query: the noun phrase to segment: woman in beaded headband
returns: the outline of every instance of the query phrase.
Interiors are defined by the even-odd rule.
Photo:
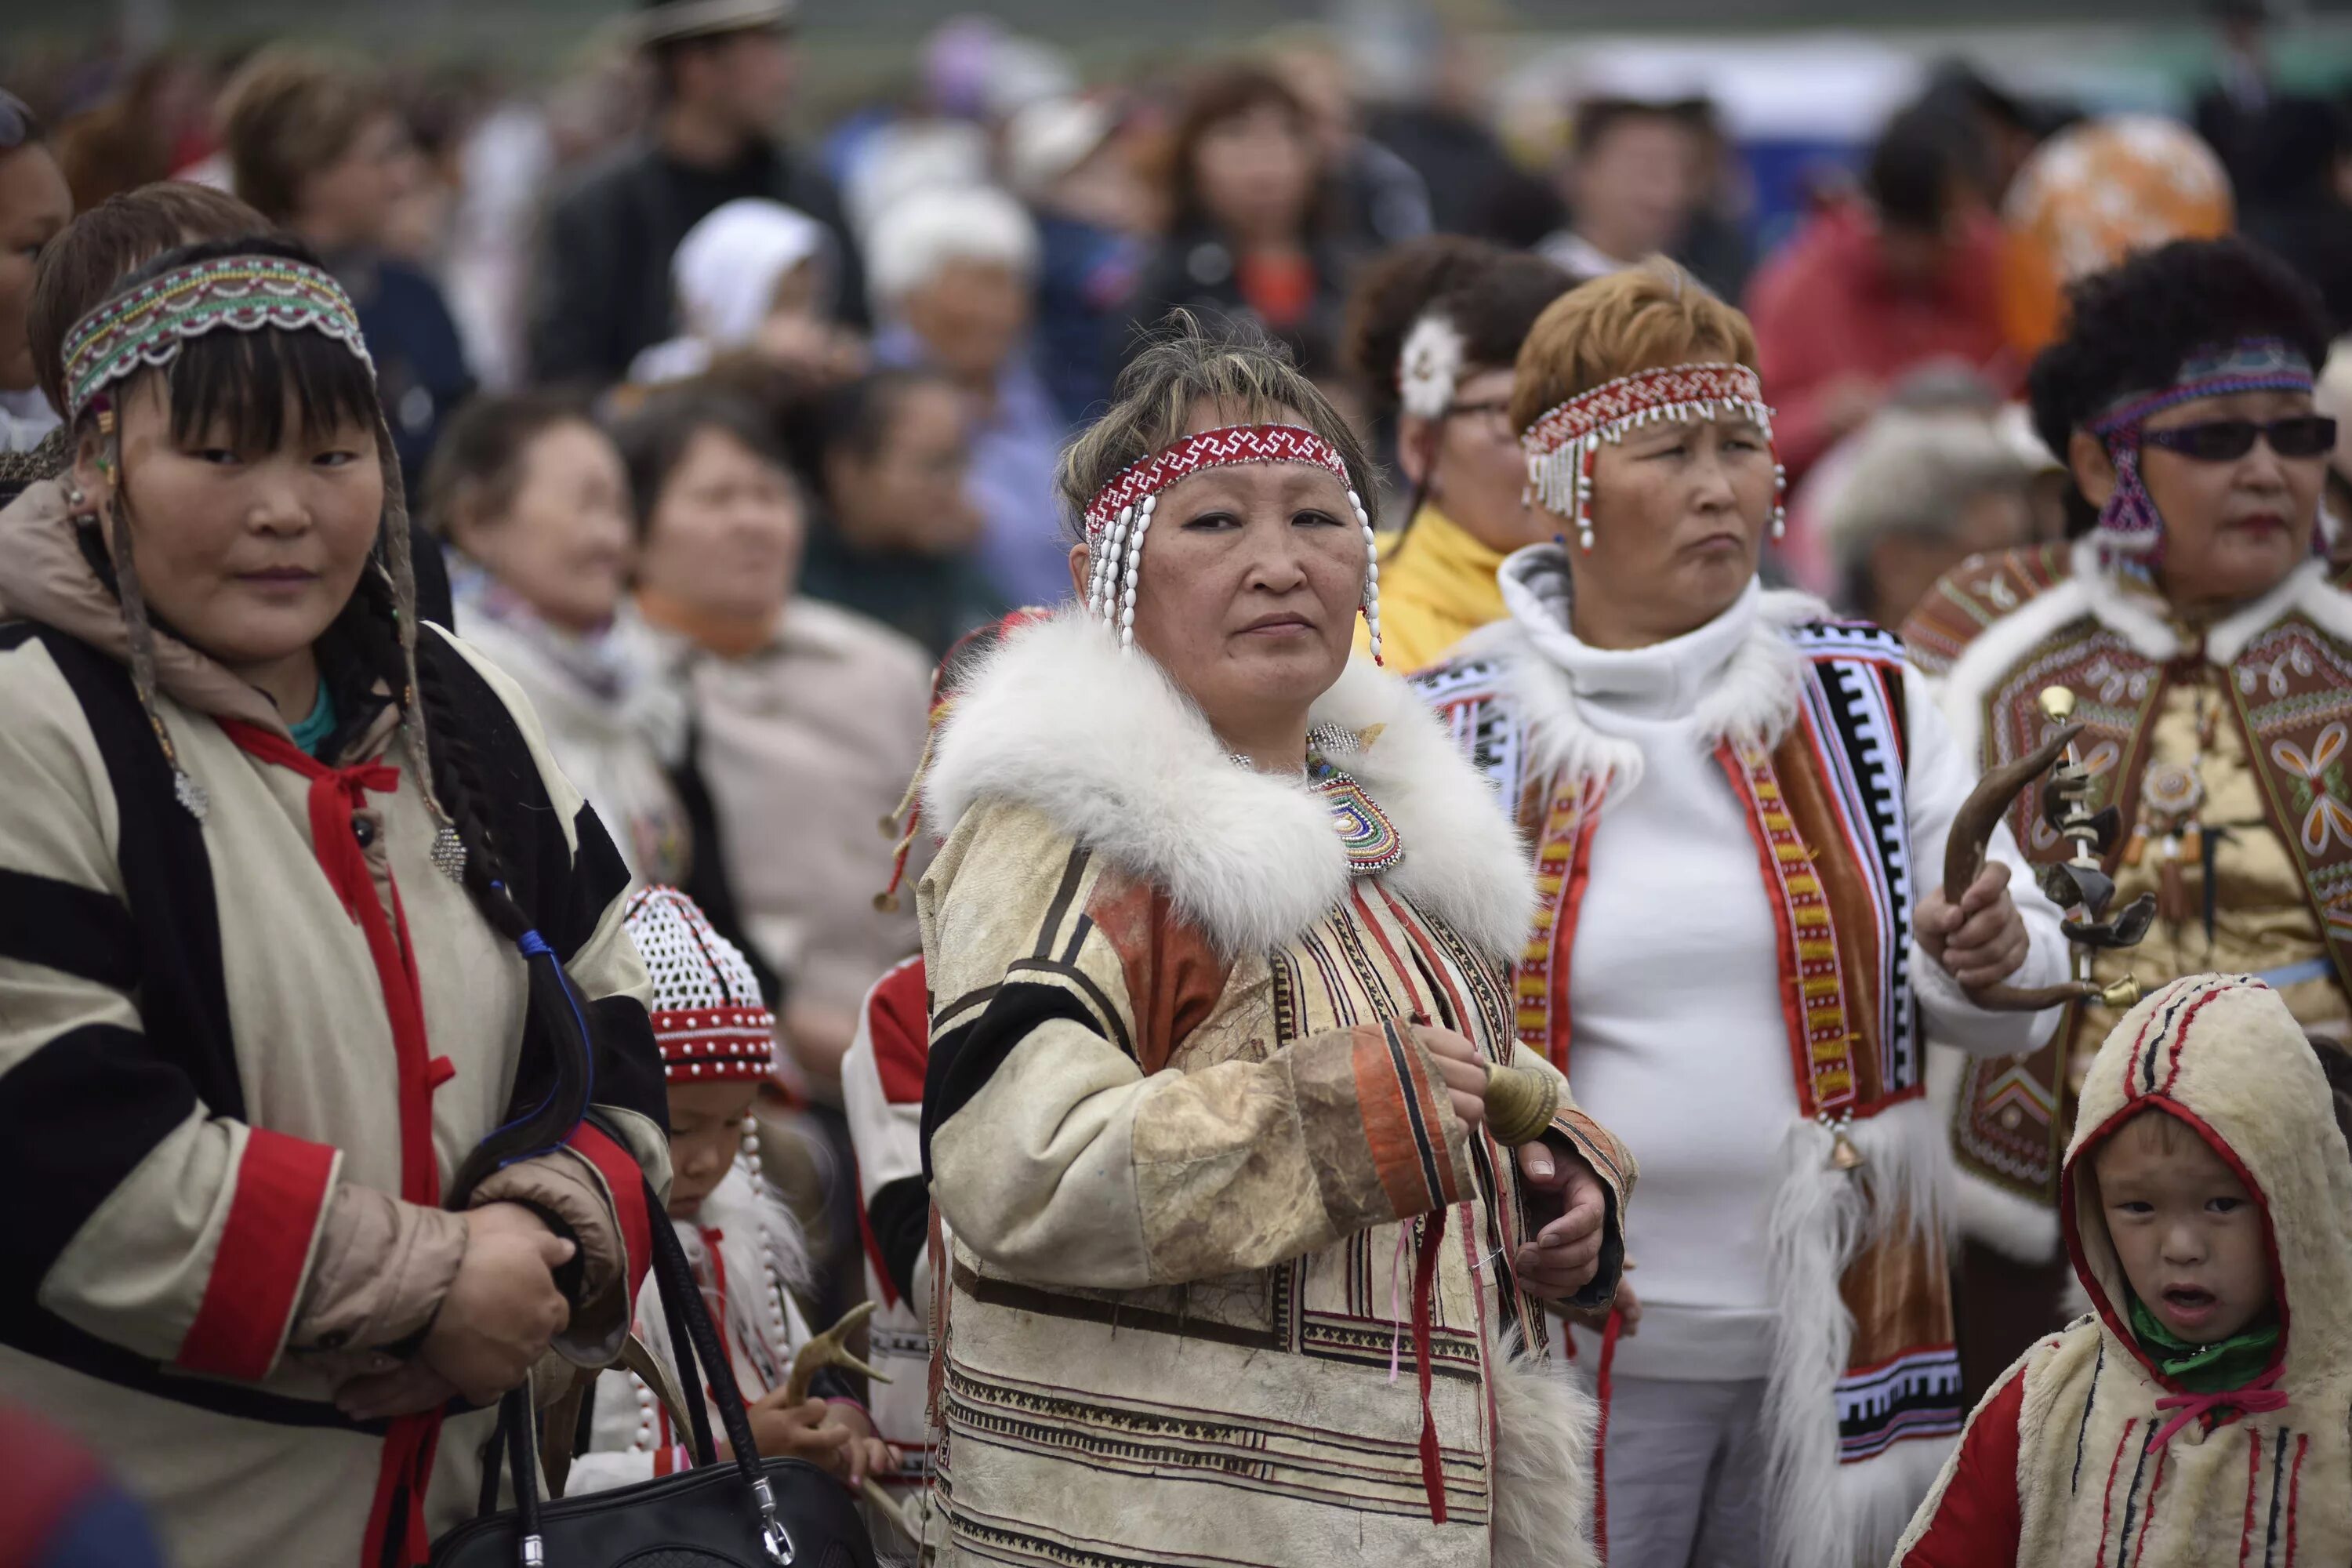
[[[371,366],[349,299],[304,247],[273,237],[182,246],[131,275],[67,334],[63,354],[75,466],[0,514],[0,869],[12,919],[0,921],[0,1067],[15,1105],[12,1183],[56,1212],[58,1243],[23,1275],[89,1343],[26,1349],[77,1371],[73,1412],[123,1436],[111,1453],[191,1568],[227,1568],[263,1539],[289,1560],[422,1564],[432,1538],[473,1507],[494,1405],[552,1350],[578,1366],[610,1362],[628,1324],[629,1235],[643,1233],[646,1176],[666,1180],[661,1072],[619,907],[628,877],[593,814],[552,763],[527,701],[445,631],[415,625],[402,496]],[[0,1376],[0,1394],[38,1405],[61,1384],[25,1370]],[[195,1402],[153,1390],[199,1381],[219,1394]],[[114,1107],[103,1134],[81,1123],[78,1105]]]
[[[1077,595],[1124,647],[1147,653],[1204,709],[1236,750],[1286,749],[1278,735],[1249,736],[1270,707],[1295,708],[1301,738],[1307,704],[1339,677],[1359,610],[1368,625],[1372,656],[1381,658],[1378,565],[1373,554],[1372,473],[1359,438],[1326,398],[1271,342],[1239,326],[1219,341],[1179,311],[1175,331],[1146,350],[1123,374],[1112,410],[1065,452],[1056,482],[1074,520],[1071,565]]]

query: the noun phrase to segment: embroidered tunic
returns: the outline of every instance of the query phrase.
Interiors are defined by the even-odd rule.
[[[1754,1131],[1664,1145],[1652,1179],[1692,1189],[1668,1209],[1696,1216],[1646,1243],[1637,1217],[1632,1245],[1647,1264],[1665,1247],[1702,1249],[1659,1264],[1661,1292],[1643,1275],[1643,1334],[1688,1350],[1655,1375],[1772,1378],[1764,1420],[1774,1466],[1790,1479],[1769,1527],[1776,1563],[1843,1563],[1883,1555],[1960,1423],[1959,1382],[1944,1251],[1931,1222],[1942,1205],[1937,1131],[1922,1098],[1921,1012],[1981,1050],[2017,1049],[2055,1018],[1980,1014],[1911,939],[1911,913],[1940,871],[1946,829],[1971,784],[1893,638],[1872,626],[1828,622],[1818,601],[1752,586],[1724,616],[1675,645],[1617,655],[1588,648],[1570,633],[1566,556],[1556,545],[1512,555],[1501,580],[1513,619],[1475,635],[1448,661],[1414,679],[1517,816],[1535,858],[1540,902],[1514,982],[1520,1038],[1582,1081],[1581,998],[1591,989],[1601,1065],[1593,1088],[1651,1099],[1635,1119],[1677,1114],[1684,1102],[1654,1103],[1676,1073],[1708,1076],[1687,1098],[1716,1106],[1722,1077],[1759,1064],[1709,1068],[1710,1052],[1769,1050],[1783,1079],[1744,1097]],[[1711,880],[1739,885],[1687,921],[1655,916],[1649,965],[1690,976],[1659,1005],[1632,1007],[1620,973],[1586,980],[1590,954],[1622,969],[1612,954],[1653,884],[1697,889]],[[1626,666],[1673,663],[1672,723],[1601,711]],[[2056,911],[2019,877],[2011,887],[2034,942],[2018,984],[2060,978]],[[1764,921],[1764,955],[1707,941],[1710,923],[1744,906]],[[1665,865],[1603,851],[1619,811],[1654,856],[1715,858]],[[1677,842],[1649,797],[1691,791],[1692,834]],[[1711,1228],[1759,1237],[1752,1252],[1712,1250]],[[1750,1145],[1778,1152],[1770,1172],[1759,1178]],[[1833,1157],[1843,1142],[1863,1156],[1851,1173]],[[1743,1334],[1761,1338],[1750,1363]]]
[[[527,1025],[525,963],[428,858],[436,826],[379,723],[331,771],[258,725],[224,724],[168,693],[156,703],[182,759],[211,801],[202,826],[183,809],[125,672],[104,652],[46,626],[0,622],[0,1153],[11,1201],[0,1289],[0,1397],[37,1410],[105,1456],[184,1568],[377,1564],[473,1515],[492,1410],[362,1424],[341,1415],[332,1394],[349,1378],[390,1370],[428,1324],[464,1250],[462,1223],[436,1207],[443,1185],[487,1133],[536,1103],[550,1043]],[[659,1068],[644,1009],[646,974],[620,923],[625,870],[597,822],[548,758],[520,693],[436,631],[418,657],[452,693],[478,753],[512,791],[491,813],[519,900],[569,969],[596,1044],[596,1094],[627,1146],[584,1124],[566,1150],[496,1173],[476,1201],[525,1196],[562,1215],[582,1241],[585,1285],[558,1348],[583,1365],[618,1352],[631,1287],[646,1264],[641,1174],[667,1183]],[[171,671],[201,658],[174,644]]]
[[[2323,563],[2305,563],[2271,594],[2210,626],[2199,648],[2161,618],[2161,603],[2099,568],[2094,545],[2020,550],[1973,559],[1943,578],[1904,630],[1919,666],[1940,679],[1940,700],[1959,741],[1988,767],[2031,749],[2044,734],[2036,698],[2053,682],[2075,689],[2086,730],[2077,747],[2092,775],[2091,808],[2120,807],[2123,831],[2105,866],[2117,881],[2116,910],[2140,892],[2161,890],[2168,852],[2188,919],[2158,921],[2138,948],[2097,954],[2093,975],[2103,982],[2131,973],[2147,992],[2182,974],[2212,970],[2263,973],[2307,1028],[2344,1036],[2352,1026],[2347,989],[2352,956],[2352,783],[2347,783],[2347,725],[2352,722],[2352,596],[2327,584]],[[1955,1064],[1952,1142],[1971,1200],[1963,1211],[1982,1238],[2021,1258],[2055,1256],[2058,1155],[2072,1122],[2073,1095],[2110,1015],[2075,1008],[2059,1039],[2021,1061]],[[2200,839],[2184,852],[2143,799],[2152,772],[2168,763],[2198,781]],[[2021,806],[2012,824],[2032,861],[2063,860],[2071,849]]]
[[[1465,1131],[1426,1056],[1396,1024],[1417,1015],[1466,1036],[1492,1058],[1540,1064],[1514,1042],[1505,962],[1526,929],[1526,881],[1507,824],[1406,689],[1359,663],[1315,710],[1363,742],[1346,763],[1403,846],[1389,870],[1354,879],[1323,805],[1304,787],[1237,766],[1157,668],[1071,612],[1012,635],[943,721],[925,810],[951,831],[919,894],[932,1011],[922,1136],[931,1189],[953,1235],[946,1338],[937,1358],[940,1489],[953,1561],[1430,1565],[1585,1563],[1585,1415],[1569,1386],[1543,1368],[1545,1317],[1511,1273],[1532,1217],[1508,1152]],[[1612,1197],[1602,1268],[1580,1300],[1605,1301],[1622,1261],[1622,1207],[1634,1173],[1626,1152],[1564,1099],[1553,1133],[1600,1174]]]

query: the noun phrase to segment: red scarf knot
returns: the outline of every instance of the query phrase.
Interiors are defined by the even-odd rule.
[[[2156,1435],[2155,1445],[2160,1447],[2188,1424],[2223,1406],[2233,1406],[2242,1415],[2271,1412],[2284,1408],[2291,1401],[2287,1393],[2274,1386],[2283,1368],[2276,1366],[2243,1387],[2204,1394],[2184,1393],[2164,1396],[2157,1401],[2158,1409],[2179,1411]]]
[[[243,751],[261,761],[297,771],[310,780],[308,807],[315,856],[353,921],[360,920],[361,900],[375,898],[372,873],[352,822],[353,814],[365,808],[368,793],[395,794],[402,779],[397,768],[379,760],[338,769],[322,763],[284,738],[247,722],[222,720],[221,726]]]

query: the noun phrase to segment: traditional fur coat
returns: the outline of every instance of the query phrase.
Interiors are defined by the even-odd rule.
[[[1397,1024],[1417,1014],[1465,1035],[1494,1058],[1542,1065],[1514,1042],[1507,971],[1530,910],[1526,874],[1509,825],[1410,691],[1363,663],[1351,666],[1312,714],[1358,739],[1344,763],[1402,841],[1403,858],[1381,875],[1355,878],[1327,805],[1307,785],[1239,766],[1157,666],[1071,611],[1008,636],[942,722],[925,809],[949,837],[919,892],[933,1031],[921,1124],[926,1171],[953,1237],[946,1338],[937,1356],[940,1494],[955,1562],[1284,1563],[1307,1568],[1586,1563],[1588,1411],[1545,1363],[1544,1315],[1511,1273],[1531,1217],[1510,1153],[1460,1124],[1426,1055]],[[1605,1301],[1617,1278],[1632,1160],[1564,1098],[1554,1133],[1598,1173],[1612,1195],[1601,1270],[1582,1300]]]
[[[156,717],[210,805],[201,822],[184,809],[128,674],[121,619],[52,482],[0,512],[0,1181],[11,1194],[0,1226],[0,1398],[34,1408],[96,1449],[145,1506],[182,1568],[396,1562],[474,1512],[491,1410],[353,1422],[332,1401],[341,1383],[397,1366],[431,1323],[466,1249],[464,1218],[438,1206],[445,1184],[488,1133],[538,1103],[556,1044],[529,1021],[525,961],[430,858],[436,826],[378,691],[339,691],[348,730],[331,769],[296,751],[269,699],[194,648],[158,632]],[[498,792],[481,805],[520,905],[569,970],[595,1052],[595,1095],[615,1138],[584,1123],[566,1149],[507,1166],[480,1184],[474,1203],[521,1199],[562,1219],[581,1244],[582,1282],[558,1349],[579,1365],[604,1365],[620,1351],[633,1285],[648,1263],[643,1181],[669,1179],[660,1065],[645,1009],[648,980],[621,920],[627,873],[601,825],[550,757],[528,702],[505,677],[437,629],[416,650]]]
[[[1904,627],[1904,637],[1920,668],[1934,679],[1956,738],[1978,766],[1992,767],[2032,748],[2045,732],[2036,699],[2052,683],[2074,688],[2086,729],[2078,747],[2092,774],[2090,807],[2117,806],[2124,828],[2105,865],[2118,882],[2117,908],[2144,890],[2161,892],[2167,858],[2189,909],[2186,919],[2161,919],[2137,948],[2098,954],[2097,980],[2134,973],[2147,991],[2181,974],[2216,969],[2263,973],[2307,1027],[2345,1037],[2352,978],[2352,784],[2346,776],[2347,722],[2352,720],[2352,596],[2328,582],[2323,562],[2305,563],[2269,594],[2210,626],[2200,642],[2187,644],[2157,599],[2102,567],[2092,542],[1979,556],[1948,574]],[[2022,1262],[2057,1258],[2056,1182],[2082,1068],[2109,1015],[2077,1008],[2050,1045],[2018,1061],[1965,1061],[1939,1050],[1932,1063],[1938,1097],[1949,1107],[1965,1231]],[[2150,803],[2149,778],[2165,771],[2195,794],[2188,816],[2202,828],[2186,846]],[[2030,859],[2063,860],[2071,848],[2022,805],[2012,822]]]
[[[2030,1348],[1973,1413],[1965,1438],[1897,1550],[1900,1568],[2208,1568],[2227,1563],[2277,1568],[2352,1562],[2352,1164],[2318,1061],[2277,994],[2245,976],[2199,975],[2172,984],[2141,1002],[2106,1037],[2084,1087],[2061,1199],[2068,1247],[2095,1311]],[[2235,1403],[2226,1394],[2178,1403],[2184,1390],[2152,1363],[2126,1321],[2127,1286],[2098,1197],[2090,1155],[2125,1120],[2149,1110],[2179,1118],[2232,1166],[2267,1220],[2280,1339],[2269,1369],[2283,1397]]]
[[[1779,1568],[1831,1568],[1882,1561],[1960,1426],[1963,1411],[1943,1237],[1949,1166],[1921,1084],[1921,1017],[1979,1052],[2015,1051],[2047,1037],[2055,1015],[1984,1014],[1912,939],[1911,913],[1940,871],[1948,825],[1972,784],[1893,637],[1871,626],[1832,622],[1818,600],[1752,585],[1713,623],[1651,649],[1594,650],[1572,636],[1567,560],[1559,546],[1533,546],[1507,559],[1500,581],[1511,618],[1473,634],[1449,660],[1414,678],[1517,817],[1534,857],[1541,900],[1517,971],[1521,1042],[1546,1055],[1597,1101],[1607,1091],[1661,1143],[1698,1116],[1698,1090],[1739,1076],[1754,1089],[1721,1111],[1721,1138],[1652,1151],[1649,1163],[1679,1228],[1636,1235],[1646,1377],[1765,1379],[1769,1562]],[[2057,911],[2019,875],[2011,886],[2033,942],[2018,984],[2063,978]],[[1711,1372],[1727,1321],[1763,1321],[1761,1363]],[[1596,1019],[1599,990],[1636,963],[1658,976],[1639,1002]],[[1765,1151],[1752,1171],[1725,1164],[1720,1149],[1735,1142]],[[1740,1298],[1724,1285],[1738,1245],[1751,1247]],[[2018,859],[2005,831],[1990,846],[1994,859]]]

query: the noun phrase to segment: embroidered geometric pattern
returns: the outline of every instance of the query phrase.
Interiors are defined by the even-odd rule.
[[[2352,665],[2338,644],[2298,616],[2288,618],[2256,637],[2236,661],[2230,684],[2279,837],[2296,861],[2339,974],[2352,973]]]
[[[1598,446],[1621,442],[1630,430],[1651,424],[1717,419],[1736,413],[1754,423],[1769,447],[1771,442],[1771,409],[1764,403],[1761,381],[1753,370],[1738,364],[1687,364],[1640,372],[1608,382],[1558,405],[1540,416],[1521,437],[1530,489],[1548,510],[1576,523],[1583,547],[1590,549],[1590,502]],[[1775,458],[1775,528],[1780,521],[1779,487],[1784,478]]]
[[[1288,462],[1314,464],[1330,472],[1345,487],[1351,486],[1346,465],[1333,446],[1311,430],[1288,425],[1234,426],[1201,433],[1128,467],[1097,491],[1085,510],[1085,528],[1090,544],[1097,544],[1122,510],[1162,491],[1193,472],[1211,467],[1248,462]]]
[[[1568,1028],[1569,1005],[1564,984],[1571,966],[1554,961],[1563,942],[1573,943],[1573,911],[1580,905],[1580,889],[1573,885],[1583,872],[1591,834],[1605,789],[1605,781],[1563,782],[1549,804],[1537,853],[1536,883],[1538,897],[1532,928],[1515,980],[1519,1040],[1564,1071],[1568,1069]],[[1559,917],[1563,907],[1572,913],[1564,926]]]
[[[319,331],[342,343],[373,370],[351,300],[340,284],[322,269],[289,258],[236,255],[172,270],[82,318],[68,332],[64,350],[70,417],[78,420],[99,393],[144,366],[169,364],[184,342],[221,328],[247,332],[268,328]]]
[[[2070,575],[2071,556],[2065,544],[2053,544],[2029,550],[2015,550],[1971,559],[1939,580],[1902,626],[1902,637],[1914,665],[1929,676],[1944,676],[1978,635],[1988,626]]]
[[[1517,812],[1522,787],[1520,734],[1498,687],[1502,672],[1500,661],[1484,658],[1460,659],[1440,664],[1406,678],[1444,722],[1457,749],[1466,754],[1496,792],[1497,801],[1507,812]]]
[[[1839,1379],[1836,1385],[1841,1463],[1852,1463],[1874,1457],[1901,1440],[1945,1436],[1959,1433],[1967,1414],[1960,1398],[1961,1374],[1956,1349],[1946,1345],[1908,1352],[1875,1367],[1850,1371]]]
[[[1771,756],[1759,748],[1726,743],[1719,751],[1726,766],[1742,784],[1768,863],[1768,889],[1781,904],[1781,922],[1794,957],[1797,1019],[1804,1053],[1799,1089],[1806,1116],[1853,1110],[1858,1097],[1853,1047],[1856,1043],[1833,918],[1811,851],[1800,837],[1788,811]]]
[[[643,957],[652,982],[651,1020],[668,1078],[674,1080],[764,1079],[772,1069],[775,1046],[773,1014],[763,1005],[758,982],[741,952],[714,930],[695,903],[677,889],[656,886],[641,889],[632,897],[625,911],[625,924]]]
[[[1915,1000],[1908,982],[1909,932],[1915,897],[1907,822],[1903,720],[1898,700],[1902,676],[1900,647],[1890,635],[1873,627],[1824,626],[1804,628],[1793,640],[1812,657],[1815,679],[1803,689],[1813,736],[1822,742],[1835,737],[1843,744],[1820,746],[1822,768],[1859,862],[1871,869],[1862,879],[1875,909],[1883,950],[1891,952],[1891,983],[1880,999],[1878,1094],[1884,1099],[1918,1083],[1921,1070]]]

